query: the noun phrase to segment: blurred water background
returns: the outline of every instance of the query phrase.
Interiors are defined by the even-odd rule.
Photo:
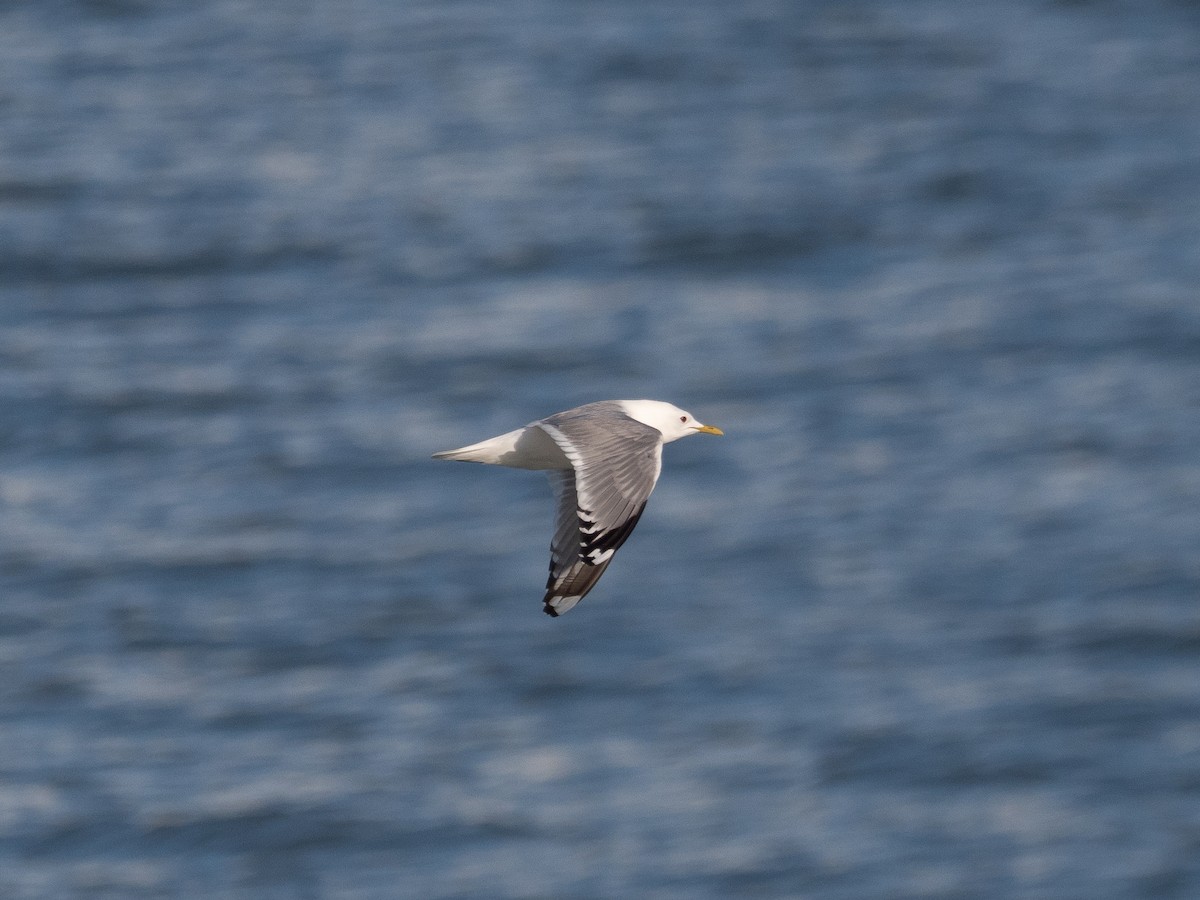
[[[49,0],[0,6],[0,896],[7,898],[1188,898],[1200,896],[1200,9],[1186,2],[872,0],[727,2],[196,2]],[[541,475],[429,461],[430,452],[478,440],[580,402],[624,396],[673,400],[728,433],[674,444],[645,518],[593,595],[558,621],[539,612],[552,514]]]

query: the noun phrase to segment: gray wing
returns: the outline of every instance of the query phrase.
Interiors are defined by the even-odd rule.
[[[595,585],[616,552],[635,527],[661,470],[661,432],[625,415],[615,404],[597,403],[553,416],[536,424],[554,439],[574,466],[573,470],[559,470],[548,473],[556,495],[555,532],[551,547],[550,571],[543,611],[554,617],[572,608]]]

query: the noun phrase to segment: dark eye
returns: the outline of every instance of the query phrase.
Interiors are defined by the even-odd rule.
[[[680,419],[681,422],[686,422],[687,420],[687,416],[681,416]]]

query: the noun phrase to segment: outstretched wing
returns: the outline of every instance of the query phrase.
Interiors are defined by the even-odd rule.
[[[550,571],[543,610],[554,617],[570,609],[591,590],[636,525],[661,470],[661,432],[627,416],[617,405],[603,402],[562,413],[537,423],[560,447],[573,465],[573,470],[556,470],[549,473],[556,497],[555,532],[551,547]]]

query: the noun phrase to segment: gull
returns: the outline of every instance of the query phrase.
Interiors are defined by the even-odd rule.
[[[603,400],[560,412],[520,428],[475,444],[433,454],[433,458],[483,463],[547,472],[556,497],[555,529],[552,541],[544,613],[556,617],[571,609],[592,589],[636,525],[659,476],[664,444],[698,433],[722,435],[721,429],[700,423],[688,412],[664,401],[644,400]]]

